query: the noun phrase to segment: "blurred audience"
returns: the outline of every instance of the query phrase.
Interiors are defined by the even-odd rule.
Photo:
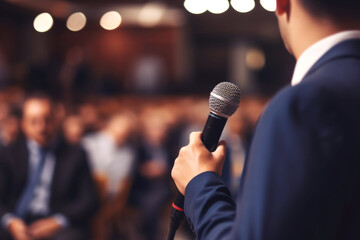
[[[243,101],[242,102],[240,108],[242,109],[245,120],[248,124],[247,125],[247,129],[246,138],[247,144],[251,142],[253,132],[259,119],[261,114],[267,103],[267,98],[260,96],[247,96],[245,100]]]
[[[101,127],[101,123],[98,108],[93,104],[88,102],[83,104],[79,107],[79,114],[83,122],[84,126],[84,133],[87,134],[97,132]]]
[[[6,100],[2,98],[0,100],[0,124],[2,124],[7,117],[10,111],[10,106],[8,102],[6,102]]]
[[[104,128],[100,131],[84,137],[82,143],[88,153],[90,162],[92,167],[92,171],[98,187],[98,192],[101,197],[102,202],[102,206],[95,220],[95,230],[94,239],[109,239],[110,236],[116,235],[117,225],[118,220],[127,200],[131,180],[136,158],[136,152],[130,140],[136,121],[135,116],[131,113],[126,111],[111,116]]]
[[[11,144],[16,141],[20,133],[20,114],[18,110],[14,107],[12,107],[6,114],[5,112],[6,116],[0,121],[0,148],[5,147]]]
[[[227,183],[233,197],[237,196],[237,191],[239,187],[244,165],[245,157],[247,149],[247,140],[246,138],[248,129],[247,127],[249,124],[245,118],[242,108],[239,108],[234,114],[228,121],[225,131],[225,138],[227,142],[227,152],[226,154],[230,164],[229,169],[230,169]]]
[[[71,114],[73,115],[69,115],[64,119],[63,126],[63,134],[66,141],[71,144],[79,144],[84,134],[85,129],[84,128],[84,124],[82,119],[79,115],[75,114]]]
[[[99,98],[75,105],[54,104],[46,95],[35,95],[24,101],[22,91],[10,90],[6,92],[0,92],[0,136],[0,156],[0,218],[2,225],[0,239],[29,239],[84,239],[103,240],[112,239],[163,239],[168,229],[169,211],[174,194],[172,182],[170,178],[170,170],[180,146],[187,144],[189,131],[201,131],[205,123],[209,110],[207,97],[195,96],[144,98],[137,96],[124,96],[120,98]],[[261,111],[266,103],[266,99],[255,96],[249,96],[241,102],[239,110],[229,119],[223,137],[228,141],[227,164],[223,172],[223,178],[235,196],[241,175],[249,141]],[[24,102],[23,117],[16,109]],[[101,207],[97,210],[97,199],[100,199]],[[26,194],[31,189],[33,194]],[[29,184],[36,180],[37,184]]]
[[[198,131],[202,131],[207,119],[210,110],[209,105],[208,99],[204,98],[185,98],[181,103],[180,107],[183,109],[183,121],[182,132],[180,133],[179,146],[186,146],[189,142],[189,136],[191,132]]]
[[[222,177],[230,190],[233,197],[237,197],[237,192],[239,188],[244,165],[245,158],[250,144],[255,127],[262,111],[266,103],[266,99],[261,97],[247,96],[245,100],[242,101],[238,110],[228,120],[224,133],[224,137],[227,142],[227,152],[223,172],[223,174],[228,175]]]
[[[136,157],[135,150],[130,140],[131,134],[135,126],[135,118],[131,112],[122,112],[111,117],[105,127],[101,131],[85,136],[82,142],[85,149],[88,154],[93,173],[96,179],[106,179],[107,184],[104,190],[104,194],[111,197],[118,194],[118,191],[124,186],[122,186],[131,176]]]
[[[91,176],[86,156],[83,150],[77,146],[71,146],[57,138],[58,125],[54,114],[54,104],[47,95],[37,94],[27,98],[23,105],[23,113],[21,124],[24,135],[14,143],[2,149],[0,153],[0,217],[2,228],[0,235],[0,239],[32,240],[43,239],[63,239],[72,240],[89,239],[89,225],[98,204],[95,188]]]
[[[167,145],[172,141],[167,141],[170,125],[168,113],[160,108],[152,106],[143,109],[140,120],[141,124],[141,129],[140,133],[141,137],[138,152],[138,165],[133,190],[134,203],[139,207],[141,222],[138,232],[142,234],[144,239],[151,240],[159,239],[159,225],[164,208],[169,207],[168,201],[171,197],[170,180],[170,171],[173,159],[170,150],[174,147]]]
[[[8,87],[9,84],[10,86],[10,80],[9,67],[5,56],[3,53],[1,47],[0,50],[0,89],[2,89]]]
[[[161,88],[164,84],[165,75],[165,64],[163,60],[160,56],[157,56],[155,52],[154,52],[149,49],[145,49],[144,54],[137,59],[134,65],[133,74],[135,89],[139,92],[143,94],[155,94],[160,92]]]
[[[59,78],[61,89],[63,93],[64,97],[72,103],[81,101],[88,94],[92,93],[94,87],[92,74],[88,65],[86,62],[85,54],[84,50],[80,47],[71,47],[67,52],[62,66],[59,72]]]

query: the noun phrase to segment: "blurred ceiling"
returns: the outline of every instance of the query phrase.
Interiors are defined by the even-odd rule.
[[[96,0],[67,0],[70,2],[80,4],[91,4],[95,5],[112,4],[142,4],[150,2],[147,0],[100,0],[102,1]],[[183,1],[181,0],[160,0],[162,1],[157,1],[171,6],[182,7],[183,3]]]
[[[142,8],[149,3],[154,3],[154,0],[0,0],[0,29],[5,29],[0,39],[8,37],[7,43],[11,45],[14,42],[18,42],[30,36],[36,39],[47,36],[57,40],[65,35],[80,41],[79,36],[85,35],[93,38],[97,35],[111,36],[127,32],[144,32],[152,37],[161,31],[172,31],[177,33],[176,37],[186,50],[181,54],[186,60],[190,59],[187,64],[193,72],[189,78],[196,79],[198,86],[211,86],[221,79],[229,79],[230,54],[239,43],[256,47],[265,51],[268,63],[266,69],[271,69],[270,74],[267,70],[262,71],[261,80],[275,88],[282,84],[291,76],[293,60],[285,50],[279,33],[277,21],[274,13],[264,10],[260,5],[259,0],[255,0],[257,6],[249,13],[239,13],[231,7],[223,14],[213,14],[208,11],[202,14],[196,15],[187,12],[183,5],[184,0],[164,0],[155,2],[165,8],[166,16],[179,23],[175,28],[168,28],[169,25],[157,25],[152,28],[145,28],[135,23],[135,19]],[[99,24],[100,17],[107,11],[118,11],[123,18],[123,24],[117,29],[105,35]],[[49,12],[54,18],[54,26],[47,35],[35,34],[32,24],[36,16],[43,12]],[[66,20],[72,13],[82,11],[86,15],[88,27],[78,34],[70,32],[66,27]],[[24,41],[24,44],[13,44],[13,51],[20,49],[31,49],[33,41]],[[44,47],[39,43],[39,50]],[[134,19],[133,25],[129,19]],[[167,41],[166,37],[161,37]]]
[[[243,38],[259,40],[269,42],[281,42],[276,19],[275,14],[267,11],[262,8],[257,0],[255,9],[248,13],[239,13],[230,7],[224,14],[214,14],[206,12],[197,16],[186,11],[183,5],[183,0],[163,0],[159,1],[143,0],[6,0],[0,2],[0,17],[4,18],[4,15],[17,20],[17,16],[32,21],[37,14],[41,12],[49,12],[56,18],[64,20],[72,13],[78,11],[84,12],[90,21],[97,22],[103,13],[110,10],[117,10],[124,18],[124,26],[126,26],[126,19],[129,19],[130,25],[135,21],[131,21],[137,14],[145,4],[154,2],[163,6],[166,10],[168,18],[172,18],[172,22],[178,22],[179,24],[173,26],[187,26],[192,34],[203,38],[226,39]]]
[[[113,8],[126,6],[133,5],[143,5],[152,2],[165,5],[164,6],[172,8],[174,7],[179,8],[183,6],[183,0],[158,0],[154,1],[138,0],[85,0],[5,0],[6,2],[22,7],[35,10],[44,10],[46,9],[50,11],[61,12],[71,11],[75,9],[85,9],[89,10],[94,9],[99,10],[109,8]]]

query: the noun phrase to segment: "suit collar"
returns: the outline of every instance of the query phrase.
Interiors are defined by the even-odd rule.
[[[317,42],[312,45],[303,52],[297,61],[292,79],[292,84],[293,86],[301,82],[305,76],[309,71],[326,53],[339,44],[346,41],[351,40],[360,39],[360,30],[350,30],[348,31],[342,31],[324,38]]]
[[[351,40],[347,40],[338,44],[321,57],[311,68],[304,77],[304,81],[312,74],[315,72],[325,64],[336,59],[349,57],[356,58],[360,58],[360,39],[353,39]]]

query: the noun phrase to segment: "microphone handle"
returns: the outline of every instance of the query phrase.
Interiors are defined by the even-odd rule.
[[[227,121],[227,119],[210,112],[202,133],[201,139],[207,149],[211,152],[215,151],[217,147],[220,138],[225,125]],[[173,240],[175,235],[176,231],[180,225],[184,217],[184,196],[180,193],[178,193],[176,198],[172,206],[171,216],[170,231],[169,230],[168,240]]]
[[[207,149],[211,152],[215,151],[217,147],[220,138],[225,125],[227,121],[227,119],[210,112],[206,123],[203,130],[201,139]]]

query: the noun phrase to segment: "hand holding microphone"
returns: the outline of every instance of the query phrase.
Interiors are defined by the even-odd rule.
[[[185,189],[187,185],[193,178],[201,173],[209,171],[215,172],[220,176],[222,172],[223,162],[224,164],[226,146],[224,141],[220,142],[217,148],[214,152],[209,152],[205,147],[201,139],[203,133],[199,132],[193,132],[190,136],[189,145],[188,145],[180,150],[179,155],[175,162],[172,172],[172,176],[179,191],[183,196],[185,193]]]
[[[215,87],[211,93],[209,99],[210,113],[202,133],[199,132],[190,134],[190,144],[181,149],[178,157],[175,161],[172,172],[172,176],[176,185],[180,191],[173,205],[173,209],[171,215],[171,223],[169,236],[169,240],[174,238],[175,232],[184,216],[183,211],[183,205],[185,189],[188,183],[196,176],[201,173],[208,171],[212,171],[221,175],[225,154],[225,143],[221,141],[218,147],[219,140],[228,117],[230,117],[237,109],[239,105],[241,96],[239,88],[234,84],[227,82],[222,82]]]

